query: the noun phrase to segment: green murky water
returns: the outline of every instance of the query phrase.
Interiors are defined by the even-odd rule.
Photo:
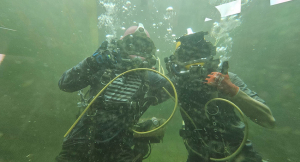
[[[93,53],[109,32],[109,28],[98,28],[99,22],[97,18],[106,11],[95,0],[76,0],[72,1],[60,0],[48,0],[40,1],[36,0],[24,1],[2,0],[0,4],[0,53],[7,55],[0,66],[0,162],[52,162],[60,150],[64,134],[73,122],[78,111],[77,104],[79,99],[76,93],[66,93],[59,90],[57,83],[62,73]],[[254,90],[265,100],[272,111],[277,123],[276,129],[270,130],[266,129],[252,123],[250,125],[250,138],[253,142],[256,150],[260,152],[263,157],[273,162],[298,162],[300,157],[298,153],[300,132],[299,122],[300,110],[300,102],[298,98],[300,94],[299,82],[300,78],[299,31],[300,24],[299,17],[300,1],[294,0],[289,2],[271,6],[268,0],[262,1],[254,0],[242,7],[239,25],[228,32],[232,40],[231,52],[226,53],[230,57],[230,71],[236,73]],[[207,7],[205,0],[181,1],[173,1],[169,0],[159,1],[136,0],[131,2],[131,7],[124,4],[129,10],[122,14],[122,4],[120,10],[114,19],[119,22],[115,27],[118,38],[124,32],[121,27],[127,28],[137,22],[141,22],[149,32],[159,51],[157,54],[161,59],[172,54],[175,44],[171,40],[186,33],[186,28],[192,27],[194,31],[211,30],[215,17],[212,7]],[[177,131],[181,128],[181,118],[178,111],[173,120],[168,124],[163,143],[154,144],[151,156],[145,161],[158,162],[186,161],[187,152]],[[166,117],[170,114],[173,102],[169,101],[156,107],[147,115],[152,115]],[[174,13],[167,12],[166,7],[173,6]],[[211,18],[213,21],[203,22],[204,18]],[[220,39],[219,45],[225,41]]]

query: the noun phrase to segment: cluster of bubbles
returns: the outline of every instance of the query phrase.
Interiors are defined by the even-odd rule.
[[[105,33],[107,34],[106,37],[108,39],[116,38],[117,37],[117,33],[118,29],[125,30],[125,27],[122,25],[125,25],[125,21],[121,22],[120,17],[121,15],[122,17],[122,18],[126,19],[126,17],[131,16],[133,11],[136,9],[136,5],[132,6],[130,1],[120,0],[100,0],[99,2],[100,6],[104,7],[105,12],[98,16],[98,28],[100,29],[104,29]]]
[[[138,25],[138,22],[134,21],[134,17],[138,15],[138,12],[143,12],[143,10],[138,10],[136,6],[131,1],[125,0],[100,0],[99,2],[105,9],[105,13],[101,14],[98,18],[98,27],[104,30],[107,35],[106,38],[109,40],[117,37],[117,31],[120,31],[122,34],[126,29],[127,22],[131,24],[128,26],[134,25]],[[216,40],[215,45],[217,48],[217,52],[218,56],[227,56],[228,53],[232,51],[233,42],[232,38],[229,33],[242,24],[241,14],[237,14],[222,18],[219,22],[215,22],[210,33],[211,36]],[[164,12],[164,14],[159,14],[157,9],[154,5],[153,10],[153,14],[157,14],[159,17],[153,19],[153,23],[152,28],[156,32],[161,33],[163,30],[164,32],[163,36],[158,36],[159,39],[163,39],[171,44],[176,40],[176,36],[173,32],[172,22],[176,14],[172,6],[167,7]],[[214,6],[216,6],[234,1],[235,0],[209,0],[209,3]],[[242,7],[246,6],[253,0],[241,0]],[[122,18],[122,20],[119,19]]]
[[[224,55],[226,56],[228,52],[231,52],[233,43],[232,38],[229,33],[236,28],[241,25],[241,19],[240,21],[241,16],[236,15],[233,15],[222,18],[220,22],[214,22],[210,35],[214,37],[216,41],[214,45],[217,46],[217,51],[218,55]]]
[[[129,1],[127,1],[124,3],[123,4],[121,8],[121,14],[123,18],[120,28],[120,29],[124,31],[127,29],[123,26],[127,24],[125,23],[129,21],[127,19],[131,19],[132,17],[136,15],[135,12],[137,9],[136,5],[131,5],[133,4]],[[138,22],[134,21],[131,23],[134,25],[138,25]],[[131,20],[129,20],[130,23]]]
[[[109,33],[111,35],[116,36],[116,28],[115,26],[117,19],[115,12],[116,14],[116,4],[111,2],[102,1],[98,2],[105,8],[105,13],[100,15],[98,18],[98,28],[104,28],[106,33]]]
[[[241,25],[242,21],[241,22],[242,15],[240,14],[234,14],[236,15],[232,15],[225,17],[221,18],[221,22],[214,22],[210,35],[215,38],[216,41],[214,45],[217,46],[217,54],[220,58],[225,57],[229,58],[227,57],[228,53],[232,51],[232,47],[233,43],[232,37],[230,37],[230,32],[234,30],[236,28]],[[216,6],[234,1],[235,0],[209,0],[209,4]],[[248,6],[249,4],[252,0],[241,0],[241,4],[243,8],[243,6]]]
[[[162,36],[158,36],[159,39],[163,38],[164,40],[170,44],[174,43],[175,42],[175,38],[176,36],[173,32],[173,27],[172,22],[175,16],[176,16],[176,12],[174,10],[172,6],[170,6],[165,9],[165,13],[163,15],[162,19],[160,19],[160,21],[156,23],[153,23],[152,28],[156,30],[164,31],[166,33]],[[155,11],[158,12],[158,11],[159,10]]]
[[[138,10],[136,5],[132,4],[132,2],[127,0],[99,0],[99,4],[105,8],[105,12],[98,16],[98,28],[103,30],[107,34],[105,39],[109,40],[117,37],[117,35],[122,33],[126,30],[125,26],[138,25],[139,22],[134,21],[134,19],[139,13],[137,12],[143,12],[143,10]],[[158,9],[156,8],[154,0],[153,1],[153,10],[152,14],[160,17],[153,18],[153,23],[152,27],[155,31],[160,33],[165,30],[165,34],[162,36],[158,36],[159,39],[163,39],[167,42],[171,43],[174,42],[176,36],[173,32],[172,20],[176,16],[176,12],[174,10],[172,6],[167,7],[164,14],[159,13]]]
[[[165,41],[169,42],[171,43],[175,41],[175,39],[176,35],[174,34],[173,33],[173,27],[171,22],[174,17],[175,15],[176,17],[176,12],[174,10],[172,6],[170,6],[166,8],[166,13],[164,15],[164,21],[166,21],[167,27],[167,32],[164,36]]]

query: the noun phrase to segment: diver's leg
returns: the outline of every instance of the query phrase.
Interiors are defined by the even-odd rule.
[[[148,140],[140,140],[137,142],[135,142],[133,150],[135,157],[135,162],[142,162],[143,158],[144,157],[149,156],[151,152],[151,146]]]
[[[193,140],[195,138],[183,138],[185,142],[184,143],[186,148],[188,152],[188,158],[186,162],[210,162],[208,155],[209,157],[209,155],[205,148],[203,147],[196,147],[202,145],[201,142]],[[191,149],[192,149],[198,153],[198,154],[194,153]],[[188,142],[188,141],[192,141],[193,142]],[[198,155],[199,153],[201,155]]]
[[[199,160],[197,160],[201,157],[198,157],[198,155],[191,153],[189,153],[188,158],[186,162],[199,162],[197,161],[202,162]]]
[[[95,157],[94,159],[95,161],[96,162],[142,162],[138,160],[140,159],[136,157],[133,150],[128,146],[123,146],[123,144],[121,143],[109,142],[105,142],[107,143],[96,144],[96,147],[97,153],[94,153]]]
[[[186,162],[213,162],[210,160],[208,160],[210,159],[206,157],[202,157],[194,153],[190,152],[188,156],[188,158]]]
[[[91,128],[93,128],[93,124],[92,123],[88,121],[86,117],[83,117],[69,134],[64,139],[61,152],[59,154],[56,158],[56,162],[89,162],[90,157],[91,153],[94,149],[93,146],[94,140]]]
[[[134,152],[130,147],[124,146],[117,149],[116,149],[114,153],[115,157],[115,158],[114,162],[137,162],[142,161],[140,160],[144,157],[140,156],[135,156]]]
[[[55,158],[56,162],[89,162],[88,156],[87,158],[88,153],[85,148],[84,150],[82,146],[83,145],[78,145],[74,144],[73,147],[69,147],[63,146],[61,151],[57,157]]]

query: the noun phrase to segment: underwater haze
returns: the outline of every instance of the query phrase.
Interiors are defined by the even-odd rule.
[[[77,64],[86,57],[91,56],[104,40],[112,38],[120,38],[128,27],[142,23],[148,31],[157,48],[157,56],[162,60],[173,53],[175,48],[175,39],[187,33],[187,28],[192,28],[193,32],[208,31],[207,39],[217,46],[217,56],[229,58],[229,71],[236,73],[250,88],[258,93],[260,97],[264,99],[271,110],[276,120],[276,127],[272,129],[267,129],[250,122],[250,137],[255,149],[267,160],[271,162],[298,162],[300,158],[299,152],[300,144],[300,102],[299,98],[300,94],[300,56],[299,47],[300,41],[299,0],[294,0],[270,6],[270,0],[241,0],[241,10],[234,14],[223,17],[221,13],[216,7],[234,1],[228,0],[136,0],[129,1],[119,0],[107,0],[103,1],[89,0],[75,0],[71,1],[61,0],[36,0],[24,1],[2,0],[0,4],[0,55],[0,100],[0,162],[52,162],[61,150],[63,136],[76,119],[79,110],[77,103],[81,100],[76,93],[67,93],[60,90],[57,84],[63,72]],[[188,154],[179,133],[182,120],[178,110],[174,117],[167,126],[163,142],[152,145],[152,154],[144,162],[185,162]],[[171,114],[174,102],[170,100],[165,103],[151,108],[144,117],[153,116],[166,118]]]

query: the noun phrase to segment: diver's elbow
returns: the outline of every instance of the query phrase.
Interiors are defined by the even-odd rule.
[[[58,86],[60,90],[65,91],[66,91],[66,90],[63,83],[62,84],[62,79],[60,79],[58,83]]]
[[[68,90],[71,89],[67,87],[67,85],[62,82],[62,79],[60,79],[58,83],[58,85],[59,89],[65,92],[74,92],[72,91]]]

